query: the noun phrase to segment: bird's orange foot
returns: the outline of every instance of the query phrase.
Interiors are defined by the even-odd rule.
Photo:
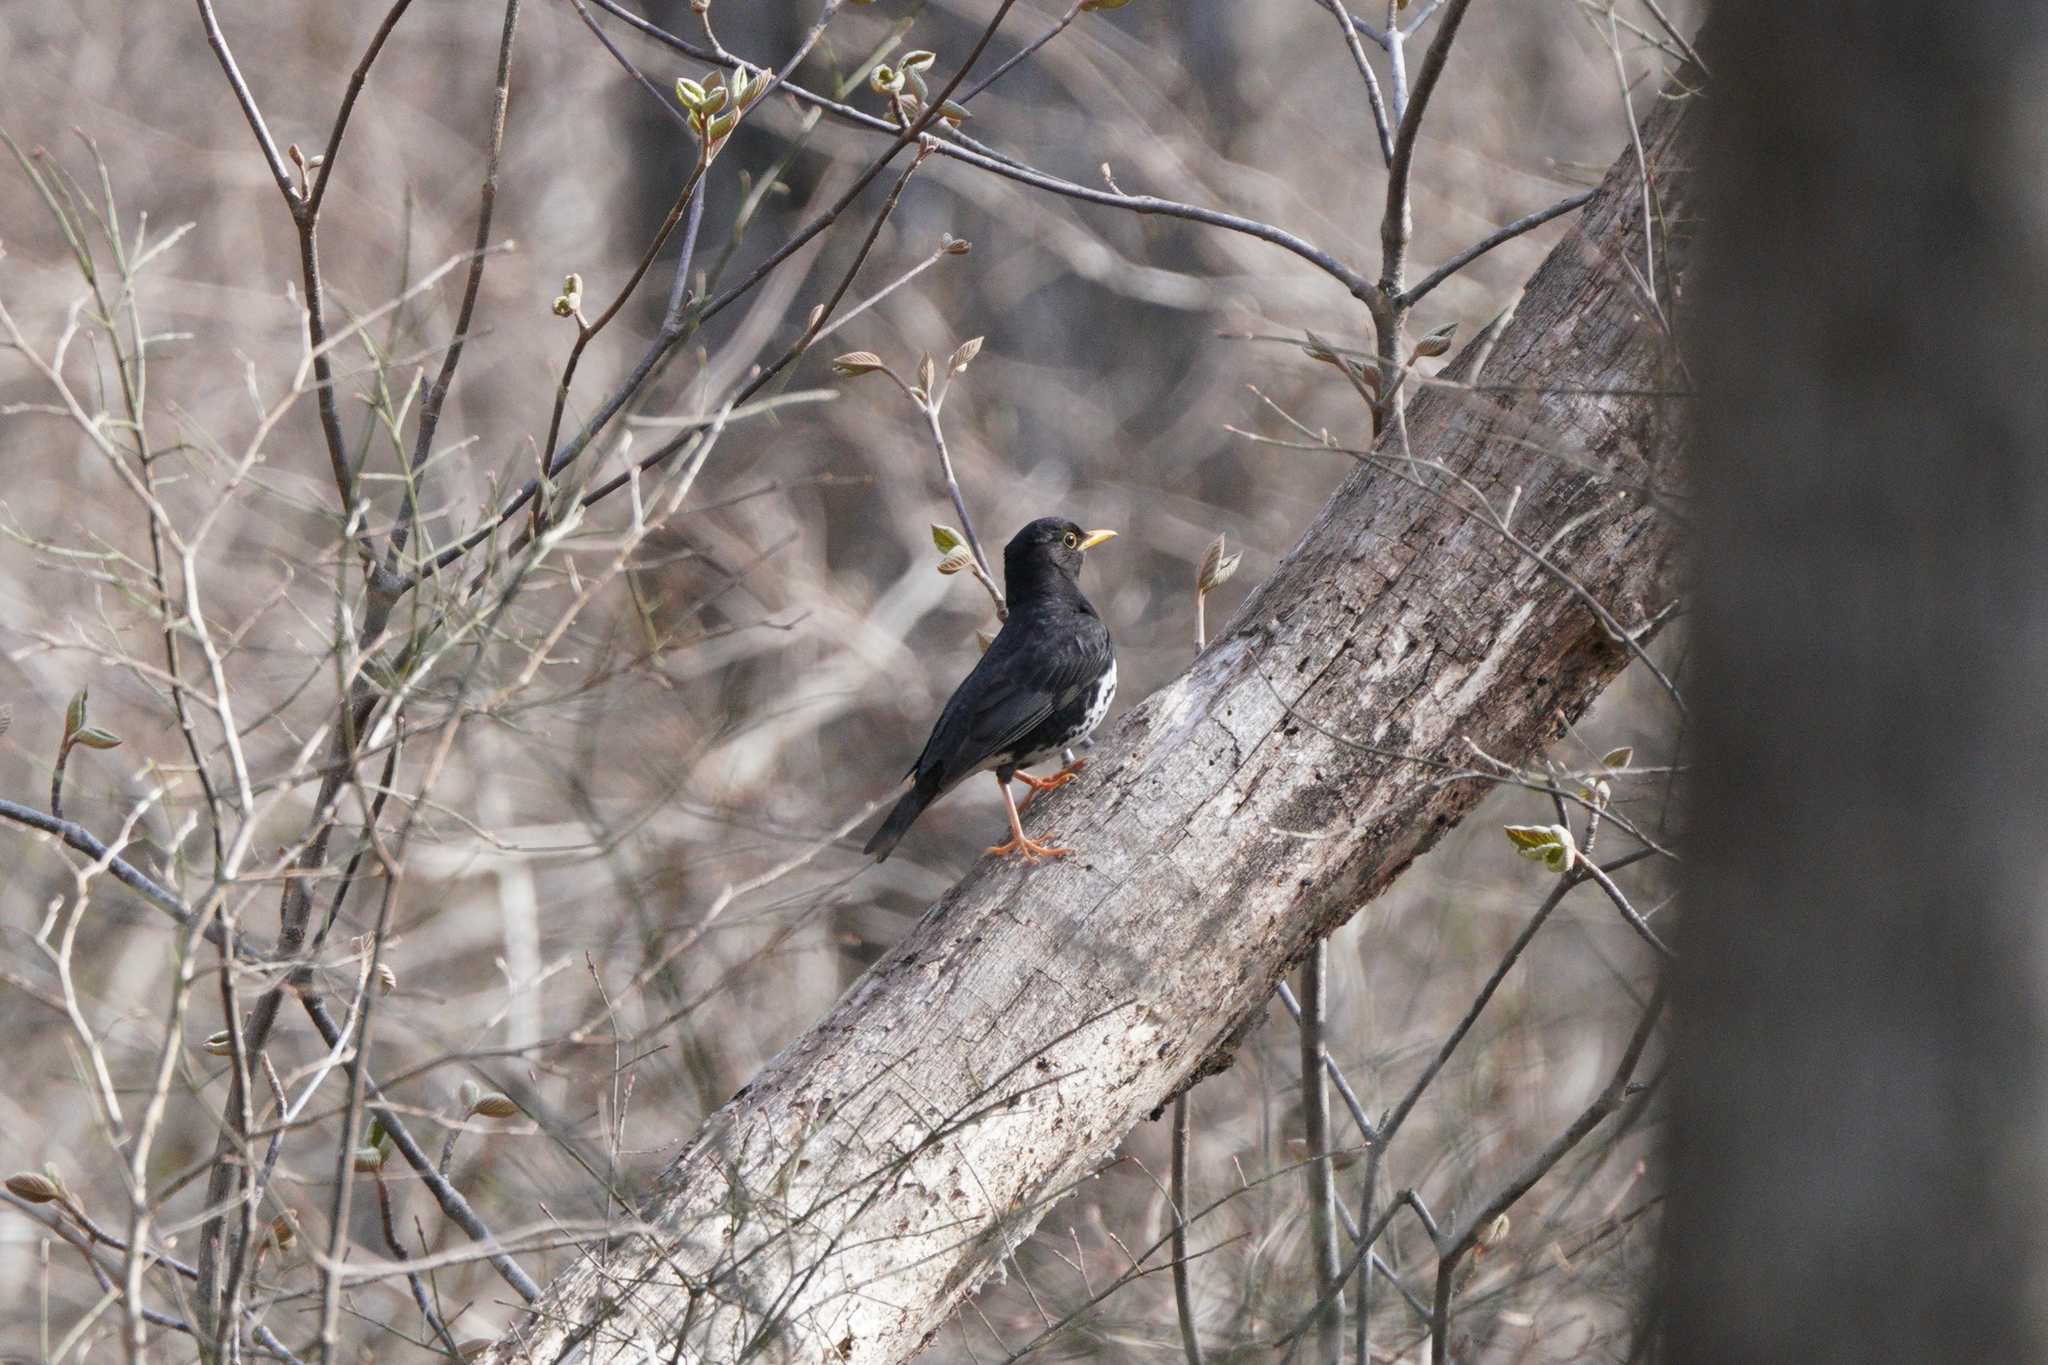
[[[1023,801],[1019,803],[1019,811],[1026,809],[1040,793],[1056,790],[1073,781],[1087,763],[1087,759],[1079,758],[1048,778],[1037,778],[1021,770],[1014,773],[1013,777],[1027,785],[1030,789]]]
[[[1034,861],[1040,858],[1063,858],[1071,855],[1073,850],[1037,840],[1018,832],[1008,841],[1000,845],[988,847],[985,851],[990,854],[1005,857],[1015,854],[1020,855],[1028,861]],[[1048,831],[1047,839],[1055,837]]]

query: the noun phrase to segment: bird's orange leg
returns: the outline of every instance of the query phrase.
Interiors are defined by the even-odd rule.
[[[998,773],[997,778],[1003,795],[1012,836],[1010,840],[1000,845],[989,847],[986,852],[1000,856],[1020,854],[1029,861],[1043,857],[1062,858],[1070,855],[1073,850],[1030,839],[1023,831],[1018,806],[1012,797],[1008,783]]]
[[[1019,810],[1027,809],[1040,793],[1059,789],[1073,780],[1089,761],[1085,758],[1076,758],[1072,763],[1065,766],[1049,778],[1039,779],[1021,770],[1012,773],[1015,779],[1026,784],[1031,789],[1019,805]]]

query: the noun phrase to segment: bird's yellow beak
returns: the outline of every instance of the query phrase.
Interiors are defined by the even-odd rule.
[[[1108,529],[1099,529],[1087,533],[1086,537],[1079,543],[1078,549],[1084,552],[1101,544],[1117,535],[1116,531]]]

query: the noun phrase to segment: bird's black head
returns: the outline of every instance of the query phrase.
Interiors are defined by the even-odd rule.
[[[1115,535],[1113,530],[1086,531],[1075,523],[1058,517],[1046,517],[1033,521],[1021,529],[1004,548],[1005,585],[1013,598],[1019,589],[1043,580],[1050,568],[1077,584],[1085,551]]]

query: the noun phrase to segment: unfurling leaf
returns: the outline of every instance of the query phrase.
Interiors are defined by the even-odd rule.
[[[472,1079],[464,1079],[458,1088],[458,1102],[465,1115],[473,1113],[484,1093],[480,1084]]]
[[[938,572],[942,575],[953,575],[970,567],[974,562],[974,558],[970,550],[961,547],[945,555],[936,566]]]
[[[907,72],[924,70],[930,67],[935,60],[936,54],[930,50],[918,49],[905,54],[899,60],[900,67]]]
[[[1502,1213],[1489,1223],[1485,1229],[1480,1232],[1477,1238],[1478,1245],[1484,1248],[1490,1248],[1503,1242],[1509,1234],[1511,1227],[1510,1219],[1506,1213]]]
[[[904,85],[904,77],[902,73],[886,64],[880,64],[875,67],[870,77],[870,86],[876,93],[889,94],[901,93]]]
[[[1569,829],[1561,825],[1511,825],[1503,830],[1522,856],[1541,862],[1550,870],[1561,874],[1570,871],[1576,858],[1575,842]]]
[[[1604,767],[1616,770],[1626,770],[1633,759],[1633,747],[1625,745],[1615,748],[1602,756],[1601,762]]]
[[[483,1095],[472,1108],[471,1112],[479,1116],[503,1119],[517,1117],[521,1111],[515,1102],[507,1096],[501,1093],[492,1092]]]
[[[930,527],[931,537],[936,548],[942,555],[950,553],[966,544],[964,535],[954,528],[948,525],[933,523]]]
[[[5,1182],[5,1187],[9,1193],[29,1203],[42,1204],[61,1201],[64,1197],[61,1187],[53,1180],[43,1174],[23,1171],[9,1176]]]
[[[355,1149],[352,1159],[353,1169],[359,1173],[373,1173],[381,1170],[385,1159],[383,1151],[375,1146],[363,1146]]]
[[[1336,350],[1312,332],[1308,332],[1304,352],[1312,359],[1334,366],[1342,371],[1355,387],[1359,387],[1368,401],[1376,404],[1380,390],[1380,380],[1376,369],[1368,368]]]
[[[976,629],[975,636],[981,653],[986,653],[996,638],[994,633]]]
[[[927,353],[922,356],[918,372],[918,387],[928,396],[932,394],[936,378],[936,365],[931,355]]]
[[[970,241],[952,237],[950,233],[942,234],[941,250],[944,254],[955,255],[964,255],[971,251],[972,245]]]
[[[0,735],[4,735],[11,726],[12,718],[12,705],[0,705]]]
[[[732,76],[730,86],[733,100],[742,110],[752,102],[750,97],[758,97],[761,86],[757,83],[757,79],[749,69],[742,66],[735,69]]]
[[[1460,324],[1454,321],[1433,330],[1418,341],[1410,359],[1437,357],[1447,353]]]
[[[233,1051],[232,1038],[230,1030],[222,1029],[210,1035],[202,1045],[202,1050],[211,1056],[231,1056]]]
[[[676,92],[679,103],[693,112],[699,110],[705,101],[708,93],[703,85],[694,80],[679,77],[676,82]]]
[[[74,734],[85,726],[87,713],[87,690],[82,688],[72,698],[67,708],[64,735],[67,740]]]
[[[983,346],[984,338],[976,337],[963,343],[957,348],[948,361],[948,367],[951,373],[957,374],[962,373],[977,355]]]
[[[277,1216],[269,1227],[268,1240],[275,1248],[281,1251],[287,1250],[297,1241],[298,1231],[296,1215],[287,1212]]]
[[[883,370],[885,366],[878,355],[864,350],[837,355],[830,364],[835,373],[844,376],[856,376]]]
[[[75,732],[71,738],[73,743],[89,748],[103,750],[118,747],[123,742],[120,738],[99,727],[86,727]]]
[[[380,995],[389,996],[397,990],[397,980],[394,970],[387,964],[379,962],[376,971],[376,979]]]
[[[942,120],[956,127],[971,116],[971,112],[963,105],[952,99],[948,99],[941,102],[939,115]]]
[[[1241,552],[1226,552],[1226,536],[1220,533],[1205,551],[1199,566],[1197,576],[1197,591],[1204,596],[1230,579],[1234,574],[1241,560]]]

